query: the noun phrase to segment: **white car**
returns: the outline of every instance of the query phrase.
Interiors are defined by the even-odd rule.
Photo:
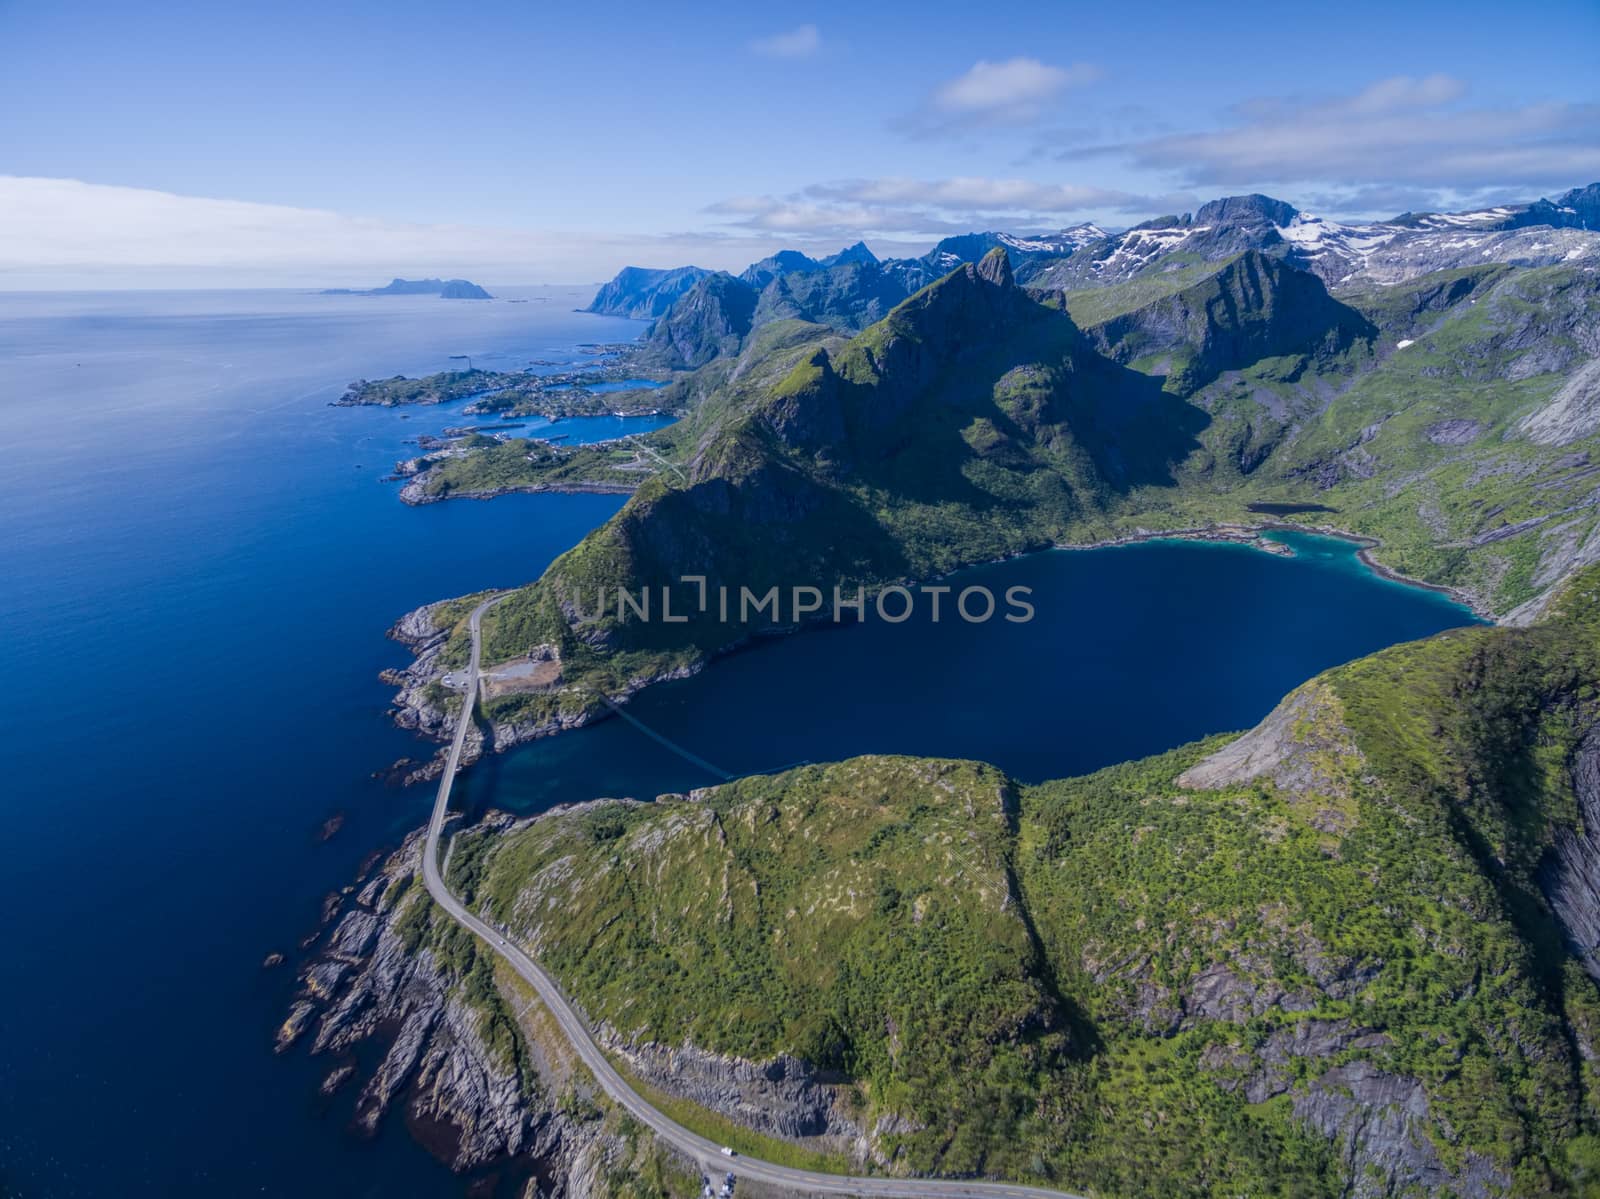
[[[721,1154],[726,1157],[732,1157],[736,1156],[735,1151],[727,1146],[723,1146],[720,1150]]]

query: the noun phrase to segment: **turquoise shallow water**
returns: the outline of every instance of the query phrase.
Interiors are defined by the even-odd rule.
[[[0,752],[9,769],[3,808],[11,851],[0,882],[7,932],[0,1009],[0,1181],[21,1195],[460,1195],[461,1185],[391,1122],[372,1143],[346,1135],[352,1097],[316,1098],[325,1063],[269,1053],[294,980],[258,964],[314,926],[320,898],[422,821],[430,795],[386,789],[368,776],[400,755],[427,752],[387,723],[379,670],[405,657],[381,633],[404,610],[440,596],[525,581],[617,508],[617,497],[548,495],[403,508],[382,478],[416,435],[460,422],[459,405],[405,412],[327,407],[350,379],[442,369],[460,352],[489,367],[581,360],[576,345],[635,337],[639,324],[571,313],[586,295],[527,291],[528,305],[244,292],[0,297]],[[993,586],[1032,585],[1039,617],[1031,625],[873,624],[782,639],[727,658],[698,678],[642,694],[637,715],[724,769],[741,772],[874,750],[984,757],[1028,780],[1084,770],[1259,719],[1281,693],[1320,667],[1470,618],[1440,597],[1372,578],[1342,544],[1307,539],[1294,562],[1235,547],[1164,545],[1036,556],[972,572]],[[619,720],[493,759],[465,775],[468,803],[529,809],[604,793],[646,796],[709,781]],[[577,440],[648,425],[610,418],[562,425]],[[347,823],[325,844],[315,832],[336,811]]]

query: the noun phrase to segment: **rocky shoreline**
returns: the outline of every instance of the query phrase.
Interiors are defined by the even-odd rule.
[[[339,905],[312,939],[316,950],[299,971],[299,989],[274,1040],[279,1054],[307,1041],[311,1055],[327,1055],[332,1063],[318,1091],[338,1104],[340,1093],[356,1088],[348,1107],[350,1130],[362,1137],[374,1136],[391,1112],[400,1116],[415,1139],[459,1173],[479,1176],[484,1193],[521,1195],[522,1199],[575,1199],[609,1191],[612,1180],[654,1166],[672,1175],[677,1196],[698,1194],[700,1172],[640,1130],[623,1123],[541,1006],[490,981],[496,1001],[473,989],[490,959],[475,957],[468,937],[464,972],[456,948],[442,949],[418,939],[429,903],[419,877],[425,830],[416,830],[397,851],[341,892]]]
[[[437,620],[439,611],[460,601],[443,599],[408,612],[388,630],[387,637],[407,646],[415,657],[406,667],[382,671],[380,680],[398,688],[388,713],[398,726],[439,744],[432,757],[423,762],[403,758],[377,775],[400,786],[436,780],[442,771],[448,743],[453,734],[456,709],[439,705],[434,687],[448,672],[440,660],[453,626],[441,626]],[[580,728],[613,715],[608,708],[597,704],[540,721],[502,722],[487,720],[487,738],[481,721],[471,724],[463,748],[461,763],[464,767],[478,760],[487,749],[496,754],[543,737]],[[635,678],[610,697],[622,703],[649,685],[690,678],[705,666],[703,661],[691,666],[682,666]]]
[[[1500,618],[1478,592],[1435,583],[1407,575],[1380,562],[1375,555],[1382,547],[1382,542],[1373,538],[1355,534],[1332,526],[1285,523],[1276,523],[1264,527],[1324,536],[1358,545],[1357,558],[1372,572],[1389,581],[1447,596],[1470,610],[1481,619],[1489,623],[1498,623]]]
[[[700,1194],[698,1166],[661,1145],[612,1106],[536,996],[434,908],[420,880],[426,829],[417,829],[390,855],[373,854],[352,883],[329,896],[317,930],[302,941],[296,990],[273,1040],[276,1054],[304,1050],[329,1062],[317,1093],[347,1110],[349,1130],[361,1138],[375,1137],[386,1119],[401,1118],[410,1134],[441,1161],[496,1195],[515,1193],[523,1199],[575,1199],[604,1192],[620,1176],[635,1175],[649,1159],[675,1173],[674,1196]],[[688,1042],[668,1046],[600,1023],[594,1031],[602,1046],[645,1086],[758,1132],[814,1152],[842,1155],[857,1170],[894,1172],[895,1159],[885,1140],[908,1130],[902,1119],[883,1117],[868,1129],[852,1114],[851,1086],[788,1054],[759,1062],[708,1051]],[[577,803],[521,820],[495,811],[482,824],[504,835],[535,820],[591,807]]]

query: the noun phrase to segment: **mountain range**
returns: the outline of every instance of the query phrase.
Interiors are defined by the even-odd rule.
[[[1491,619],[1338,666],[1295,689],[1260,725],[1087,776],[1026,786],[981,763],[873,757],[761,776],[646,804],[605,799],[519,820],[495,816],[455,838],[448,879],[466,904],[540,955],[627,1068],[662,1095],[771,1153],[827,1152],[827,1167],[1031,1180],[1104,1195],[1583,1196],[1600,1173],[1600,335],[1600,244],[1593,186],[1530,204],[1349,227],[1316,220],[1269,196],[1230,197],[1123,233],[1033,239],[974,233],[918,259],[880,262],[861,245],[825,260],[787,251],[733,274],[619,279],[606,302],[659,308],[635,360],[673,372],[657,401],[682,419],[635,442],[638,487],[616,515],[482,617],[484,662],[539,664],[483,702],[482,745],[500,748],[597,719],[641,687],[698,670],[759,634],[794,630],[800,620],[777,611],[730,623],[694,594],[832,584],[868,594],[1025,551],[1181,534],[1251,539],[1284,517],[1364,540],[1377,566],[1451,591]],[[402,1041],[401,1057],[456,1062],[441,1092],[479,1146],[511,1145],[508,1119],[580,1137],[573,1106],[536,1080],[553,1054],[415,885],[415,836],[347,918],[380,949],[337,959],[368,1008],[335,998],[318,1035],[357,1040],[427,1003],[470,1005],[475,1015]],[[398,699],[404,724],[446,730],[459,699],[441,680],[468,660],[467,597],[411,614],[402,631],[421,651]],[[519,490],[613,469],[613,446],[494,459]],[[675,594],[676,622],[595,601],[618,590]],[[324,1002],[309,980],[289,1039]]]
[[[1494,262],[1520,266],[1550,265],[1595,257],[1600,224],[1600,183],[1550,199],[1457,213],[1407,213],[1385,222],[1341,223],[1300,211],[1287,202],[1260,195],[1227,197],[1202,205],[1195,213],[1161,217],[1114,234],[1087,223],[1051,234],[1022,236],[993,231],[947,237],[921,258],[880,260],[861,242],[820,261],[792,249],[778,252],[719,285],[722,302],[751,311],[750,326],[792,317],[856,330],[878,319],[896,303],[963,263],[976,262],[993,248],[1005,249],[1021,281],[1033,289],[1086,290],[1174,272],[1255,250],[1317,275],[1331,288],[1400,282],[1438,270]],[[586,311],[636,317],[661,318],[698,283],[723,274],[690,266],[662,271],[628,266],[600,290]],[[683,352],[683,320],[674,336],[660,347],[662,360],[674,366],[698,365],[706,350]],[[748,333],[740,318],[731,325]]]
[[[1466,214],[1408,215],[1382,226],[1383,248],[1322,222],[1321,251],[1301,232],[1317,222],[1281,200],[1233,196],[1114,236],[1081,228],[1047,239],[978,234],[949,239],[921,259],[880,261],[859,244],[826,261],[784,251],[741,272],[619,276],[602,296],[608,305],[665,306],[638,347],[638,361],[679,372],[655,400],[685,418],[649,439],[657,466],[623,510],[485,620],[491,655],[544,654],[563,665],[559,680],[540,693],[504,696],[491,706],[512,739],[588,710],[586,696],[694,667],[752,631],[707,620],[667,626],[609,616],[578,636],[569,625],[576,604],[599,588],[671,585],[682,573],[753,588],[823,578],[872,587],[1037,548],[1224,524],[1255,528],[1279,513],[1311,512],[1317,524],[1371,540],[1383,566],[1453,590],[1488,615],[1533,611],[1559,580],[1600,556],[1600,240],[1590,225],[1600,186],[1545,201]],[[545,467],[531,454],[519,486],[538,488]],[[563,458],[562,487],[578,472]]]

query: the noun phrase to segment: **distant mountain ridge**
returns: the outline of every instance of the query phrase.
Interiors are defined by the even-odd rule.
[[[734,274],[689,266],[667,270],[627,267],[600,289],[586,311],[655,320],[645,339],[659,365],[690,370],[735,347],[751,330],[777,320],[800,320],[852,334],[881,319],[897,304],[966,263],[977,263],[997,248],[1005,253],[1019,282],[1039,294],[1113,289],[1140,279],[1169,294],[1168,278],[1190,286],[1242,254],[1254,253],[1317,277],[1332,290],[1397,284],[1435,271],[1497,263],[1531,267],[1600,259],[1600,184],[1592,184],[1549,199],[1459,213],[1407,213],[1385,222],[1343,223],[1314,216],[1283,200],[1259,194],[1223,197],[1203,204],[1194,213],[1159,217],[1113,234],[1089,222],[1046,234],[1024,235],[989,230],[946,237],[920,258],[879,259],[862,241],[821,259],[786,248]]]
[[[445,280],[434,278],[411,280],[395,277],[390,283],[382,287],[370,289],[355,289],[339,288],[323,289],[322,295],[434,295],[449,299],[493,299],[492,295],[480,286],[465,279],[455,279]]]
[[[1323,278],[1331,287],[1396,283],[1438,270],[1496,262],[1535,267],[1595,256],[1600,250],[1600,183],[1569,190],[1557,199],[1455,213],[1405,213],[1388,221],[1356,223],[1335,222],[1300,210],[1285,201],[1258,194],[1222,198],[1201,206],[1194,214],[1160,217],[1090,243],[1068,258],[1044,265],[1028,277],[1031,285],[1072,289],[1109,285],[1196,259],[1214,261],[1251,249],[1270,253]]]
[[[692,265],[671,269],[655,269],[629,266],[624,268],[609,282],[601,287],[585,312],[639,319],[652,319],[664,315],[669,308],[694,285],[712,272]]]

